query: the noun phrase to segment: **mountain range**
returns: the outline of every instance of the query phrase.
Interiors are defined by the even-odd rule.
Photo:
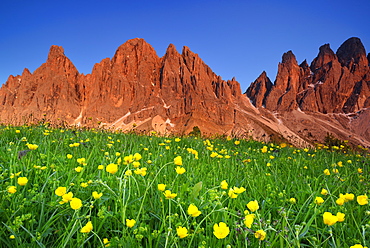
[[[284,53],[278,67],[276,79],[272,82],[264,71],[243,94],[239,84],[234,78],[226,81],[212,71],[201,59],[198,55],[185,46],[180,54],[171,43],[162,58],[158,56],[152,46],[143,40],[138,38],[127,41],[118,48],[112,58],[107,58],[95,64],[90,74],[81,74],[66,56],[62,47],[53,45],[50,49],[47,60],[32,73],[26,68],[21,75],[9,76],[7,81],[0,89],[0,123],[16,125],[44,123],[48,122],[54,125],[104,128],[147,133],[154,131],[164,135],[172,134],[183,135],[199,129],[203,136],[226,135],[241,138],[248,138],[268,142],[286,142],[299,147],[304,147],[323,142],[328,135],[341,140],[347,140],[349,144],[370,147],[370,60],[360,39],[354,37],[345,41],[334,54],[328,43],[320,47],[317,57],[309,65],[306,60],[299,64],[291,50]]]

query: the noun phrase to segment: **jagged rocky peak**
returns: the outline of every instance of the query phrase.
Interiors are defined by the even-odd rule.
[[[61,56],[65,57],[64,52],[64,50],[62,46],[52,45],[50,48],[47,61],[52,61],[52,60]]]
[[[312,71],[314,71],[336,60],[337,60],[337,58],[335,54],[332,49],[331,49],[329,44],[324,44],[319,48],[319,52],[317,56],[312,62],[310,67]]]
[[[177,55],[179,54],[174,44],[171,43],[167,48],[165,55]]]
[[[269,93],[270,92],[273,85],[271,81],[268,77],[266,72],[264,70],[260,75],[251,85],[247,90],[245,94],[251,101],[253,105],[257,107],[261,107],[264,106],[266,97]]]
[[[352,60],[355,64],[359,64],[362,59],[366,58],[366,52],[364,47],[360,39],[356,37],[352,37],[345,41],[338,49],[336,53],[339,61],[340,62],[342,66],[346,66],[348,67]]]
[[[298,64],[295,56],[291,50],[289,50],[289,51],[283,54],[282,59],[282,63],[287,64]]]
[[[112,60],[113,63],[117,63],[119,64],[129,60],[133,60],[133,59],[139,62],[142,60],[146,60],[150,58],[158,59],[158,57],[153,47],[144,40],[145,39],[140,38],[137,38],[129,40],[120,46],[118,48]]]
[[[308,69],[309,67],[309,66],[306,59],[298,66],[304,69]]]
[[[199,58],[198,54],[195,53],[191,51],[189,47],[185,46],[183,46],[182,53],[182,55],[184,59],[184,61],[189,69],[189,70],[193,70],[195,65],[201,63],[205,63]]]
[[[48,55],[47,61],[41,66],[34,71],[34,74],[40,74],[49,75],[49,71],[55,71],[53,72],[59,71],[64,74],[73,75],[73,77],[76,77],[78,73],[77,69],[64,53],[64,51],[63,47],[55,45],[51,45]]]
[[[22,77],[25,77],[31,75],[31,73],[28,68],[24,68],[23,72],[22,73]]]

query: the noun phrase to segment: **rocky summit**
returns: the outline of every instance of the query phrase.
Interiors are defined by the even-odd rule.
[[[225,135],[264,141],[285,142],[301,147],[323,142],[325,137],[329,134],[341,140],[348,140],[349,144],[370,147],[370,80],[369,59],[359,38],[351,38],[344,42],[334,54],[328,43],[320,47],[318,55],[309,66],[306,60],[299,65],[293,53],[289,51],[283,55],[274,84],[264,71],[251,85],[243,95],[239,83],[234,79],[226,81],[216,74],[202,61],[198,55],[185,46],[180,54],[171,43],[164,56],[160,58],[151,46],[142,39],[136,38],[128,41],[120,46],[112,58],[107,58],[94,65],[91,73],[86,75],[80,73],[69,59],[65,56],[63,47],[52,45],[46,62],[32,73],[26,68],[21,75],[10,76],[0,90],[0,122],[13,125],[46,123],[61,126],[95,127],[147,133],[154,131],[164,135],[171,134],[183,135],[199,129],[204,136]]]

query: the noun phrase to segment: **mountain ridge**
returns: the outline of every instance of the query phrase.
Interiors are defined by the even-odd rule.
[[[292,51],[285,53],[279,66],[276,79],[273,84],[264,71],[243,95],[239,84],[234,78],[226,81],[214,73],[209,66],[204,63],[198,55],[185,46],[180,54],[173,44],[169,45],[164,55],[160,58],[153,48],[143,39],[135,38],[119,46],[112,58],[106,58],[95,64],[90,74],[80,74],[71,61],[65,56],[63,47],[51,46],[46,62],[32,73],[26,68],[21,75],[9,77],[6,83],[0,89],[0,123],[19,125],[27,123],[49,122],[56,125],[108,128],[147,133],[153,130],[165,135],[172,134],[188,134],[197,126],[204,135],[228,135],[265,141],[289,142],[297,146],[309,146],[316,142],[322,142],[323,132],[332,133],[338,138],[347,139],[354,145],[370,146],[369,128],[362,122],[368,120],[369,90],[369,68],[365,50],[358,38],[346,41],[339,51],[341,63],[328,44],[322,46],[317,57],[310,65],[305,61],[299,65]],[[336,85],[339,96],[325,98],[325,91],[320,90],[323,84]],[[349,117],[345,115],[357,111],[365,112]],[[348,81],[347,87],[341,84]],[[330,105],[322,104],[323,100]],[[295,113],[294,119],[291,113]]]

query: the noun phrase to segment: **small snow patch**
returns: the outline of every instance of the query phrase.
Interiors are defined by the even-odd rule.
[[[165,123],[168,124],[172,127],[176,126],[172,123],[171,124],[171,120],[168,118]]]

